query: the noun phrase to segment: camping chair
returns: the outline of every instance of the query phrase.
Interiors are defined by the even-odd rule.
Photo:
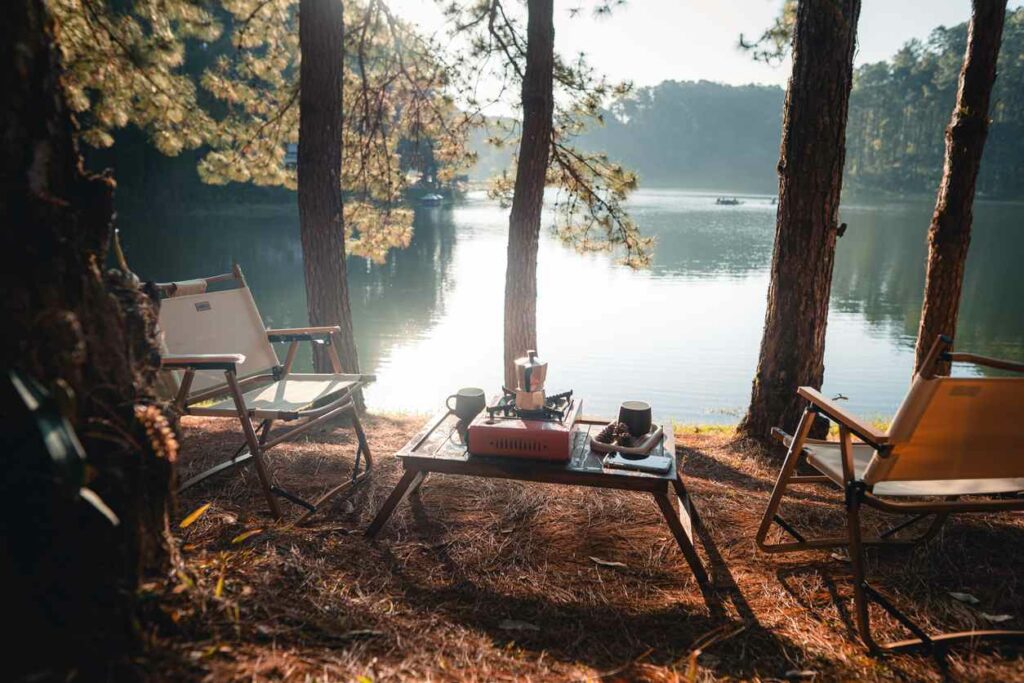
[[[1024,491],[1024,377],[959,377],[932,376],[939,362],[961,362],[1024,373],[1024,365],[963,353],[951,353],[952,340],[939,336],[887,431],[881,431],[863,422],[810,387],[801,387],[797,393],[810,402],[793,436],[774,430],[789,449],[756,536],[757,547],[770,554],[846,546],[852,565],[857,626],[861,638],[871,651],[887,651],[919,646],[934,650],[956,642],[987,637],[1023,638],[1024,631],[977,630],[929,635],[865,580],[864,546],[908,545],[932,538],[950,514],[1024,510],[1024,498],[1014,494]],[[831,484],[843,489],[847,522],[845,535],[810,539],[805,537],[778,513],[781,501],[790,484]],[[868,609],[872,601],[915,635],[912,639],[879,644],[872,636]],[[860,512],[863,504],[885,513],[912,515],[876,537],[862,537]],[[807,438],[817,415],[823,415],[839,425],[839,442]],[[915,538],[900,541],[895,534],[928,519],[930,524]],[[767,543],[767,534],[775,523],[794,541]],[[805,462],[817,469],[819,475],[796,475],[798,466]]]
[[[158,318],[164,349],[161,368],[173,371],[174,401],[182,414],[239,419],[245,441],[232,458],[186,480],[178,490],[184,490],[210,477],[253,461],[268,507],[275,518],[282,517],[277,497],[281,497],[307,510],[296,522],[306,521],[323,503],[364,479],[372,469],[372,456],[356,410],[356,391],[376,377],[362,374],[343,374],[336,348],[339,327],[316,327],[266,330],[241,270],[236,264],[230,273],[209,278],[157,285],[163,297]],[[352,477],[329,490],[313,502],[308,502],[272,483],[263,455],[272,447],[348,413],[358,441]],[[291,372],[300,341],[325,344],[333,369],[333,374],[303,374]],[[290,342],[284,365],[280,364],[271,342]],[[279,421],[299,424],[271,438],[272,426]],[[360,459],[365,456],[365,466],[360,473]]]

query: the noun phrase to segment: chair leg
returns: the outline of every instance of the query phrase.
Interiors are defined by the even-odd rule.
[[[948,517],[950,513],[934,513],[930,514],[922,514],[916,515],[907,520],[894,526],[879,534],[879,539],[888,539],[894,536],[899,532],[910,527],[927,518],[932,516],[932,520],[927,529],[915,537],[898,542],[914,545],[928,541],[936,535]]]
[[[310,504],[309,509],[294,521],[293,525],[297,526],[303,524],[316,514],[324,503],[338,495],[353,488],[369,476],[372,471],[373,462],[368,443],[354,406],[352,406],[351,411],[354,429],[356,433],[358,444],[351,478],[330,489]],[[359,472],[359,459],[363,453],[366,458],[366,463],[362,473]]]
[[[932,520],[926,530],[917,536],[903,541],[896,541],[910,545],[916,545],[927,542],[936,536],[946,521],[952,514],[948,512],[941,512],[937,513],[924,513],[916,515],[905,521],[890,528],[878,536],[880,540],[889,539],[900,531],[910,527],[931,516]],[[952,495],[944,497],[945,501],[957,501],[961,496]]]
[[[275,519],[282,519],[282,514],[276,498],[273,494],[269,476],[263,458],[263,449],[261,441],[256,435],[234,372],[228,371],[225,375],[243,430],[251,452],[261,486],[272,515]]]
[[[914,622],[888,599],[869,584],[866,578],[859,514],[861,500],[864,489],[860,482],[852,482],[846,491],[847,522],[849,541],[848,549],[853,573],[855,607],[859,636],[872,653],[884,653],[919,648],[923,648],[935,654],[954,644],[962,642],[976,643],[981,640],[1001,640],[1024,641],[1024,630],[984,630],[942,633],[930,635]],[[871,632],[869,609],[872,602],[880,607],[913,634],[913,638],[882,643],[876,641]],[[925,540],[935,534],[949,515],[948,513],[938,513],[927,531],[917,541]]]
[[[851,563],[853,576],[855,609],[858,631],[864,643],[873,651],[878,650],[878,646],[873,640],[870,629],[869,600],[866,583],[863,550],[860,521],[860,490],[859,485],[855,482],[848,485],[846,492],[848,550]]]
[[[353,479],[358,475],[358,461],[360,453],[364,454],[366,459],[365,474],[371,471],[373,464],[370,448],[358,415],[358,411],[353,407],[351,412],[354,430],[358,441],[358,447],[356,457],[355,469],[353,473]]]
[[[872,653],[886,652],[914,647],[923,647],[933,652],[938,640],[963,640],[966,634],[952,634],[935,638],[931,637],[926,633],[905,614],[867,582],[861,534],[860,510],[864,487],[861,482],[851,482],[846,488],[847,528],[849,540],[848,553],[850,558],[853,576],[855,610],[859,635],[866,646]],[[912,639],[879,644],[874,638],[871,632],[869,608],[872,601],[878,605],[912,633],[916,637]],[[938,515],[932,527],[940,526],[946,515]]]
[[[265,445],[269,437],[274,421],[273,419],[264,419],[261,424],[257,432],[261,446],[265,449]]]
[[[940,531],[946,520],[950,517],[950,513],[947,512],[943,513],[937,513],[929,527],[915,542],[924,542],[930,540]],[[961,496],[952,495],[945,497],[945,500],[952,502],[958,500]]]
[[[949,513],[941,513],[936,515],[929,527],[915,542],[925,542],[935,537],[949,517]]]
[[[784,462],[756,535],[756,544],[759,549],[768,552],[777,551],[774,544],[766,543],[767,536],[772,524],[778,521],[783,521],[777,515],[778,510],[789,483],[803,457],[803,445],[814,423],[815,414],[812,410],[806,409],[802,417],[792,440]],[[790,529],[786,531],[796,536],[799,542],[803,540]],[[782,522],[784,528],[789,526]]]

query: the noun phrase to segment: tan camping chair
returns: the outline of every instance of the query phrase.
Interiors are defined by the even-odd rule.
[[[181,491],[216,475],[252,461],[272,515],[280,519],[279,496],[306,509],[297,522],[305,521],[326,501],[358,483],[370,473],[373,459],[356,410],[355,397],[361,387],[375,379],[373,375],[343,374],[336,348],[339,327],[316,327],[266,330],[240,268],[236,264],[231,273],[203,279],[157,285],[163,297],[159,314],[159,327],[163,346],[162,367],[171,371],[174,401],[184,414],[240,420],[245,442],[232,458],[183,482]],[[352,477],[328,490],[314,502],[308,502],[272,483],[263,455],[274,446],[345,414],[349,415],[358,441]],[[325,343],[334,370],[333,374],[303,374],[290,372],[300,342]],[[280,363],[271,342],[290,342],[284,364]],[[299,424],[271,438],[273,424],[279,421]],[[365,458],[365,467],[360,471],[361,458]]]
[[[952,341],[946,337],[939,337],[886,432],[866,424],[810,387],[801,387],[797,393],[810,402],[793,436],[775,430],[789,450],[756,536],[757,547],[770,554],[846,546],[852,564],[857,625],[862,639],[870,649],[884,651],[917,646],[935,649],[959,641],[989,637],[1024,638],[1024,631],[979,630],[928,635],[865,580],[864,545],[908,545],[930,539],[950,514],[1024,510],[1024,498],[1016,494],[1024,491],[1024,377],[985,377],[957,378],[932,375],[939,362],[962,362],[1024,373],[1024,365],[962,353],[950,353]],[[790,484],[832,484],[845,490],[846,534],[832,537],[806,538],[778,512],[783,497]],[[868,611],[873,601],[915,635],[912,639],[879,644],[872,637]],[[862,504],[886,513],[911,515],[875,538],[862,537],[860,512]],[[839,425],[838,442],[811,439],[807,437],[817,415],[823,415]],[[930,524],[916,538],[900,539],[895,534],[928,519]],[[766,539],[774,523],[795,540],[770,544]],[[819,475],[796,475],[798,465],[809,462]]]

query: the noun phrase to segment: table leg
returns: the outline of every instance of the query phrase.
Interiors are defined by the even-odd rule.
[[[680,499],[680,510],[678,514],[673,506],[667,492],[658,492],[653,494],[656,501],[674,537],[699,584],[703,586],[709,584],[708,577],[701,561],[694,546],[687,501]]]
[[[389,519],[397,506],[410,492],[410,488],[416,489],[425,477],[425,472],[418,470],[406,470],[394,489],[388,497],[379,511],[365,532],[365,536],[372,538],[376,536]]]
[[[680,519],[692,541],[695,537],[693,530],[695,524],[699,526],[702,524],[699,513],[693,504],[692,500],[681,479],[677,478],[672,483],[677,498],[679,503],[679,513]]]
[[[412,496],[418,496],[421,487],[428,477],[429,473],[425,471],[420,471],[422,475],[419,480],[410,485],[409,490],[407,495]]]

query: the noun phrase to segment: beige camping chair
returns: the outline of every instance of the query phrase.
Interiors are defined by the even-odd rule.
[[[159,327],[163,346],[162,367],[170,372],[175,404],[184,414],[240,420],[245,442],[232,458],[183,482],[181,491],[211,477],[252,461],[272,515],[280,519],[279,496],[306,509],[297,522],[305,521],[326,501],[355,485],[369,474],[373,460],[356,409],[355,392],[376,378],[368,374],[343,374],[336,348],[339,327],[316,327],[266,330],[240,268],[236,264],[231,273],[203,279],[157,285],[163,297],[159,314]],[[349,415],[358,441],[352,478],[333,487],[313,502],[306,501],[274,484],[267,470],[264,455],[270,448],[345,414]],[[333,374],[299,374],[291,371],[300,342],[325,343],[334,370]],[[272,346],[272,342],[290,342],[283,366]],[[278,421],[299,423],[282,433],[271,437],[272,426]],[[362,457],[366,465],[359,471]]]
[[[922,646],[933,650],[955,642],[986,637],[1023,638],[1024,631],[979,630],[928,635],[866,581],[863,551],[865,545],[909,545],[931,538],[950,514],[1024,510],[1024,498],[1016,494],[1024,491],[1024,377],[949,377],[932,375],[939,362],[961,362],[1024,373],[1024,365],[962,353],[950,353],[952,341],[946,337],[938,338],[887,431],[881,431],[860,420],[810,387],[801,387],[797,393],[810,402],[793,436],[775,430],[789,450],[756,536],[757,547],[770,554],[847,546],[852,564],[857,625],[864,643],[875,652]],[[844,489],[847,526],[845,535],[807,539],[778,512],[788,485],[815,483],[834,485]],[[872,601],[912,632],[914,638],[881,644],[872,639],[869,611]],[[910,517],[874,538],[862,537],[860,512],[862,504],[886,513],[906,514]],[[807,438],[816,416],[821,414],[839,425],[839,440],[835,442]],[[770,544],[766,539],[774,523],[795,540]],[[924,531],[914,538],[897,538],[898,532],[930,519]],[[817,469],[819,475],[796,475],[797,467],[805,462]]]

